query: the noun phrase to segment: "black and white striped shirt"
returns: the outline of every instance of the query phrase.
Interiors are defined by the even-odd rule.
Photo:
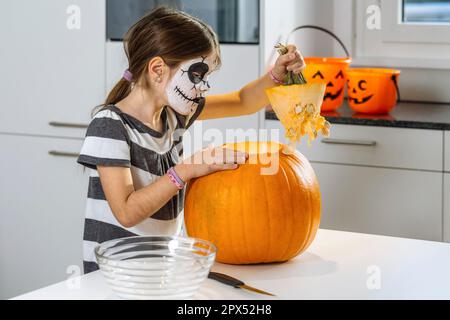
[[[124,113],[116,106],[110,105],[104,107],[97,113],[88,127],[85,139],[77,162],[91,169],[89,180],[83,242],[83,256],[84,272],[88,273],[98,269],[93,249],[100,243],[112,239],[138,235],[175,235],[180,232],[183,218],[181,213],[184,203],[184,189],[177,194],[156,213],[135,227],[125,229],[115,218],[105,197],[97,170],[97,165],[106,166],[117,166],[130,168],[135,190],[138,190],[154,182],[166,173],[168,169],[178,163],[182,155],[182,135],[185,131],[199,115],[203,107],[199,107],[193,117],[186,123],[186,118],[176,113],[169,107],[165,107],[162,113],[163,131],[159,132],[153,130],[131,115]]]

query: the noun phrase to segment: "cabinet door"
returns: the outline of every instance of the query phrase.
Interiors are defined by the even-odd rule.
[[[323,207],[322,211],[321,228],[349,231],[428,240],[442,241],[442,173],[374,168],[317,163],[312,163],[320,183]]]
[[[2,90],[2,106],[0,110],[0,118],[9,120],[0,123],[0,132],[36,134],[69,137],[83,137],[86,129],[66,127],[67,124],[78,124],[85,125],[89,122],[91,110],[103,101],[105,88],[105,0],[41,0],[37,1],[21,0],[2,0],[0,14],[1,27],[0,36],[4,45],[0,51],[0,68],[2,75],[0,82]],[[49,122],[57,122],[50,126]]]
[[[444,241],[446,242],[450,242],[450,173],[446,173],[445,175],[444,173],[444,218],[443,216],[444,224]]]
[[[450,131],[446,131],[444,132],[445,136],[444,139],[445,143],[445,147],[444,145],[445,151],[445,163],[444,165],[445,169],[443,169],[447,172],[450,172]]]
[[[88,178],[88,170],[84,171],[82,167],[76,163],[76,158],[68,155],[78,153],[82,144],[81,140],[45,138],[1,134],[0,139],[2,150],[2,164],[3,172],[0,181],[0,222],[0,299],[10,297],[67,279],[66,269],[71,265],[82,266],[82,234]]]
[[[300,151],[312,161],[342,164],[349,164],[410,169],[429,170],[442,172],[443,168],[442,158],[443,154],[443,131],[433,130],[364,126],[332,124],[330,137],[326,139],[320,137],[312,143],[311,147],[307,147],[306,138],[297,146]],[[265,125],[269,129],[280,129],[280,141],[286,141],[284,129],[279,121],[267,120]]]

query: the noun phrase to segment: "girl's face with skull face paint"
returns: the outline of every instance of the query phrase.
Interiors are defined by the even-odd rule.
[[[210,88],[208,78],[211,72],[214,71],[213,62],[206,57],[203,56],[196,59],[190,60],[181,64],[167,86],[166,90],[169,106],[182,115],[188,115],[196,111],[198,105],[203,104],[205,94]]]

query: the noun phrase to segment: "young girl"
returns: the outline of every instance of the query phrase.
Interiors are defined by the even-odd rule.
[[[246,161],[247,154],[221,148],[203,150],[182,162],[182,134],[197,119],[203,120],[252,114],[269,104],[264,89],[280,84],[287,71],[300,72],[304,67],[303,59],[294,46],[289,46],[289,52],[279,58],[271,72],[234,93],[203,97],[210,87],[208,76],[220,66],[220,52],[217,37],[210,27],[201,21],[181,12],[165,8],[158,8],[142,18],[128,31],[124,42],[129,66],[89,125],[78,163],[93,169],[90,173],[84,235],[84,272],[88,273],[98,269],[94,253],[96,244],[112,239],[138,235],[177,235],[182,227],[182,212],[184,201],[184,186],[190,179],[210,174],[220,170],[233,170]],[[212,155],[214,162],[201,160]]]

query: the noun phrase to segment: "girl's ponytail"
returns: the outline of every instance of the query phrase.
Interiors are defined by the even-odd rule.
[[[109,93],[104,103],[100,105],[96,106],[92,112],[91,116],[94,117],[97,112],[104,106],[113,105],[122,100],[131,92],[131,83],[126,80],[123,78],[121,78]]]
[[[115,104],[120,101],[122,100],[130,93],[132,84],[130,82],[123,78],[121,78],[118,82],[113,88],[108,95],[106,100],[104,104],[107,105]]]

